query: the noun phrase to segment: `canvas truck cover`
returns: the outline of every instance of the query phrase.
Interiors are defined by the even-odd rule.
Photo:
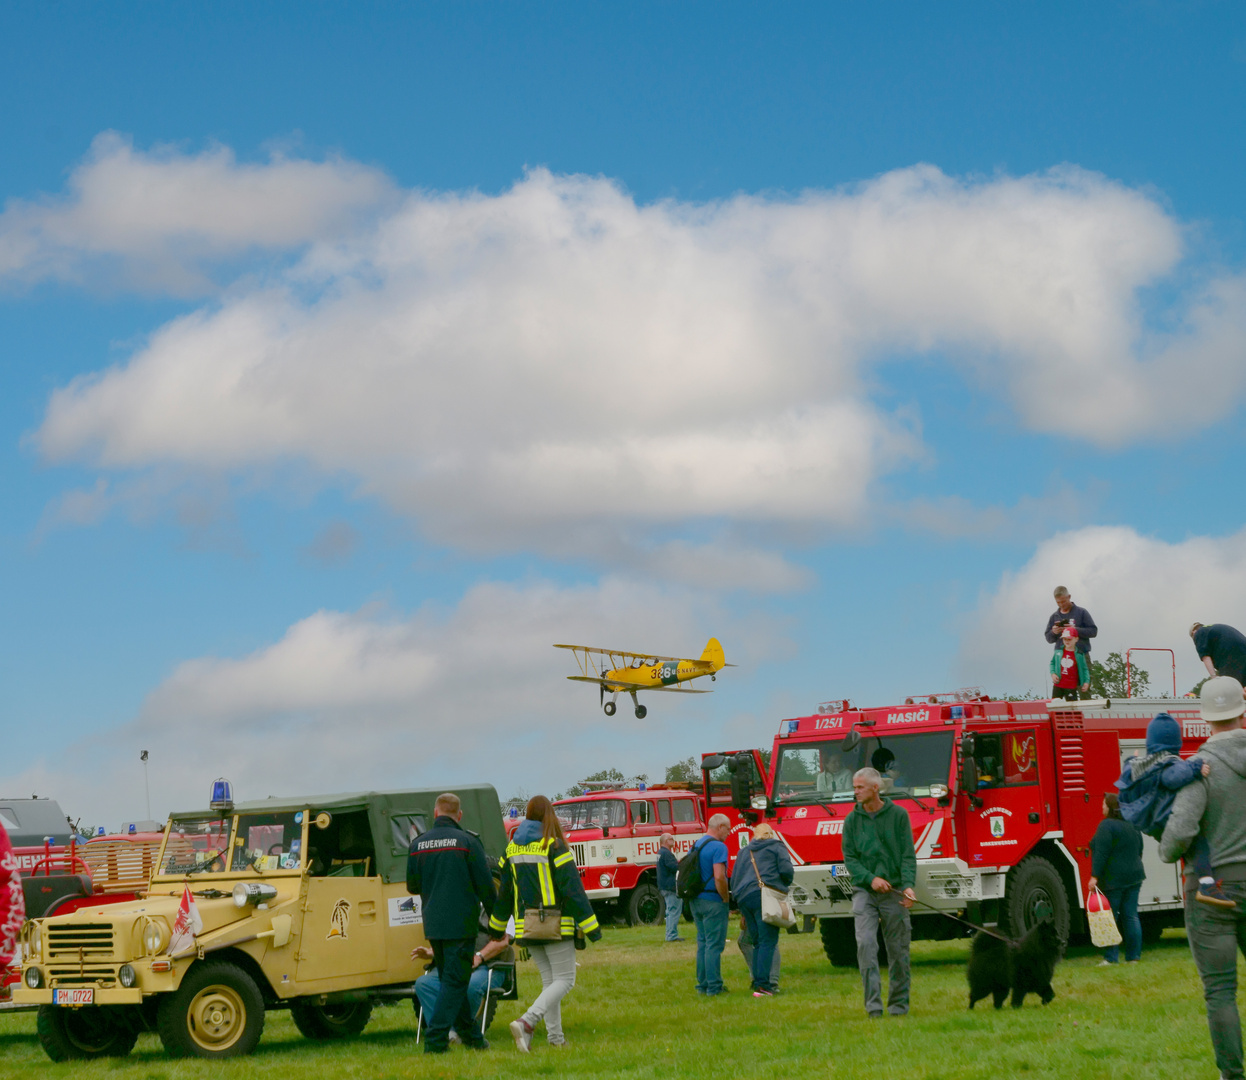
[[[495,789],[488,784],[378,792],[361,792],[329,795],[280,797],[235,804],[232,814],[275,813],[301,809],[332,814],[366,810],[380,874],[385,882],[405,881],[407,856],[411,838],[432,827],[435,801],[440,794],[449,791],[459,796],[463,813],[462,824],[480,837],[492,865],[504,854],[506,842],[500,803]],[[204,812],[198,810],[173,813],[175,818]]]

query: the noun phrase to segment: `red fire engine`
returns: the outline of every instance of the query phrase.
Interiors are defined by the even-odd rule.
[[[792,897],[798,912],[820,918],[823,944],[832,965],[856,966],[856,952],[851,915],[852,883],[843,864],[841,842],[844,820],[853,807],[851,773],[870,765],[883,775],[883,792],[909,812],[918,858],[916,894],[924,905],[913,908],[913,938],[943,939],[964,935],[965,927],[935,912],[944,912],[1019,934],[1033,924],[1040,904],[1050,906],[1062,937],[1083,933],[1086,882],[1090,875],[1089,842],[1100,820],[1102,798],[1120,774],[1123,760],[1144,748],[1146,723],[1162,710],[1182,723],[1186,756],[1210,734],[1193,699],[993,701],[971,690],[913,699],[898,707],[857,709],[846,701],[828,703],[816,714],[782,721],[768,758],[758,750],[705,754],[702,764],[708,813],[726,812],[736,824],[729,849],[734,857],[751,836],[750,826],[769,820],[789,849],[795,869]],[[1160,862],[1156,841],[1145,837],[1144,864],[1148,873],[1138,902],[1145,937],[1154,940],[1165,927],[1182,924],[1182,888],[1177,867]]]
[[[672,832],[677,859],[705,834],[704,798],[690,790],[661,784],[632,787],[604,785],[586,795],[557,801],[554,807],[575,858],[587,895],[601,914],[621,913],[630,925],[655,923],[664,919],[665,902],[655,883],[660,834]]]

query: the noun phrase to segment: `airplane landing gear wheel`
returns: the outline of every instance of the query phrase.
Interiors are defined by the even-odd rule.
[[[608,716],[613,716],[616,711],[616,704],[613,702],[606,702],[603,706],[604,713]]]
[[[647,714],[647,708],[643,705],[637,705],[634,711],[636,719],[644,719]]]

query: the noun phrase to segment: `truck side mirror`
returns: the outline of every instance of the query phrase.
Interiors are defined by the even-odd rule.
[[[726,759],[724,755],[720,754],[712,754],[703,758],[700,766],[703,772],[713,771],[719,768],[725,763]]]
[[[961,771],[961,789],[971,796],[975,794],[979,786],[979,773],[976,759],[972,755],[963,757]]]
[[[737,809],[744,810],[751,809],[752,791],[752,762],[751,755],[743,752],[728,759],[727,764],[730,775],[731,795],[732,806]]]
[[[859,732],[853,727],[845,737],[839,747],[840,753],[849,753],[856,749],[861,740]]]

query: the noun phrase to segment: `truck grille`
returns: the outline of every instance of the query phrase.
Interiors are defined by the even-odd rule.
[[[53,965],[48,968],[49,979],[52,985],[63,987],[84,985],[111,986],[117,982],[117,972],[115,968],[89,965],[75,966],[65,966]]]
[[[47,956],[50,961],[58,959],[66,960],[73,959],[78,960],[89,958],[96,960],[112,957],[114,946],[114,931],[112,924],[72,923],[63,925],[51,925],[47,927]]]
[[[573,854],[575,863],[577,867],[583,867],[586,863],[585,846],[581,843],[573,843],[569,845]]]

